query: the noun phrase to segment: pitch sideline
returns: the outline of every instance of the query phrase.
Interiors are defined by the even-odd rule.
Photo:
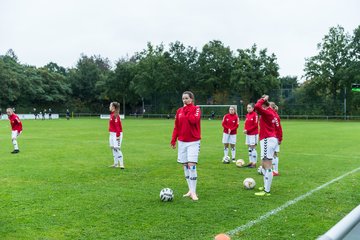
[[[336,178],[312,190],[294,199],[289,201],[277,208],[269,211],[263,215],[258,218],[247,223],[227,232],[227,234],[231,236],[236,234],[249,228],[258,223],[259,223],[273,215],[274,215],[288,207],[296,203],[301,200],[302,200],[316,192],[339,180],[343,178],[360,170],[360,167],[359,167]]]

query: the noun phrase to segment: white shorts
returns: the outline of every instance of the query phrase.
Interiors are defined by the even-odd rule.
[[[200,140],[198,141],[190,142],[186,142],[178,141],[178,158],[177,162],[182,164],[187,163],[198,163],[198,158],[200,150]]]
[[[116,137],[116,133],[114,132],[110,132],[109,139],[109,143],[111,148],[115,148],[120,149],[121,147],[123,135],[122,131],[120,134],[120,138],[119,141]]]
[[[21,130],[20,132],[16,130],[14,131],[12,131],[11,136],[12,139],[16,138],[15,139],[21,134]]]
[[[256,135],[246,135],[245,144],[248,145],[257,145],[258,143],[258,134],[254,134]]]
[[[224,144],[228,144],[226,143],[234,144],[235,146],[236,142],[236,134],[232,134],[232,135],[224,133],[223,132],[223,136],[222,143]]]
[[[267,158],[268,160],[272,160],[274,156],[275,149],[278,144],[277,143],[277,138],[273,137],[269,137],[271,138],[265,138],[260,141],[261,151],[261,159]]]

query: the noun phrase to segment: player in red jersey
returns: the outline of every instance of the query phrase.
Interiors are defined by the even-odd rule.
[[[246,139],[245,144],[248,145],[249,165],[248,163],[247,167],[254,168],[256,167],[257,159],[257,153],[256,148],[258,141],[258,116],[257,114],[254,110],[254,103],[250,103],[247,105],[247,109],[248,115],[247,113],[244,125],[244,129],[243,131],[245,135],[246,133]]]
[[[272,161],[277,143],[276,132],[276,125],[277,120],[275,116],[274,112],[269,105],[268,98],[269,100],[269,95],[263,95],[263,97],[256,102],[255,106],[255,110],[261,115],[260,120],[260,134],[259,132],[261,151],[261,155],[263,171],[264,179],[264,188],[259,188],[260,192],[255,193],[255,195],[260,196],[269,196],[273,177],[272,170]]]
[[[223,163],[230,163],[228,154],[229,144],[231,148],[231,151],[232,161],[235,162],[236,148],[235,150],[236,141],[237,129],[239,125],[239,118],[237,114],[234,106],[230,106],[229,109],[229,113],[224,116],[222,121],[223,131],[223,135],[222,142],[224,145],[224,154]]]
[[[195,201],[199,199],[196,192],[197,178],[197,169],[198,157],[200,150],[201,129],[200,126],[201,114],[200,107],[194,105],[194,94],[189,91],[185,91],[182,95],[182,99],[184,106],[178,109],[176,113],[174,130],[173,130],[171,142],[171,146],[174,150],[176,147],[176,140],[178,143],[178,163],[182,164],[184,171],[189,190],[186,194],[182,195],[185,197],[189,197]]]
[[[11,125],[12,131],[12,135],[11,133],[12,138],[12,142],[14,146],[14,150],[10,153],[15,154],[20,152],[17,141],[17,138],[21,133],[23,129],[22,127],[22,123],[18,116],[15,114],[13,109],[11,108],[7,108],[6,112]]]
[[[278,142],[275,149],[274,157],[272,162],[273,166],[273,176],[279,176],[278,163],[279,165],[279,157],[278,157],[280,150],[280,145],[282,141],[283,137],[283,133],[281,124],[281,120],[278,114],[278,106],[273,102],[269,102],[270,106],[274,111],[275,116],[277,120],[276,129],[276,137],[278,141]]]
[[[111,111],[109,122],[109,130],[110,134],[109,139],[110,146],[113,152],[114,164],[109,167],[117,168],[115,167],[120,167],[120,169],[124,169],[124,165],[123,156],[121,149],[122,140],[123,136],[122,127],[119,111],[120,113],[120,104],[117,102],[112,102],[109,107],[110,113]]]

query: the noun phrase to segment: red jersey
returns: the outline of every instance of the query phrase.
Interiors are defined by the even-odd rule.
[[[230,135],[238,134],[237,133],[237,129],[239,125],[239,119],[237,114],[231,114],[229,113],[224,116],[222,121],[222,125],[224,129],[223,132],[227,134],[229,134],[229,129],[231,130]]]
[[[256,112],[254,111],[247,114],[246,117],[244,125],[244,130],[247,130],[247,135],[257,135],[259,133],[258,128],[258,116]]]
[[[281,121],[279,116],[277,112],[273,109],[272,109],[276,118],[275,126],[276,134],[276,138],[278,139],[279,143],[281,143],[283,135],[281,123],[280,121]]]
[[[8,118],[9,120],[13,131],[16,131],[21,132],[22,130],[22,123],[19,118],[14,112],[12,115],[8,116]]]
[[[274,112],[274,110],[269,107],[265,109],[262,106],[265,101],[264,99],[259,99],[255,105],[255,110],[261,115],[259,123],[260,127],[259,139],[261,140],[265,138],[274,137],[276,137],[276,127],[275,123],[277,122]]]
[[[109,132],[114,132],[116,133],[116,137],[119,137],[121,132],[122,132],[122,126],[119,114],[115,119],[114,113],[112,113],[110,114],[109,125]]]
[[[175,120],[175,124],[173,132],[171,141],[171,145],[175,145],[177,139],[184,142],[190,142],[197,141],[201,139],[201,131],[200,126],[201,114],[200,107],[190,104],[178,109],[176,115]]]

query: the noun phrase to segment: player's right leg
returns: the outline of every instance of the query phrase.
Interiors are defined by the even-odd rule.
[[[20,152],[19,149],[17,139],[17,138],[20,133],[16,130],[14,131],[12,131],[11,135],[12,141],[13,147],[14,145],[14,150],[10,153],[15,154]]]
[[[113,165],[108,166],[111,167],[113,167],[114,168],[118,166],[118,153],[115,147],[116,145],[116,133],[112,132],[110,132],[109,137],[109,144],[112,151],[113,157]]]

